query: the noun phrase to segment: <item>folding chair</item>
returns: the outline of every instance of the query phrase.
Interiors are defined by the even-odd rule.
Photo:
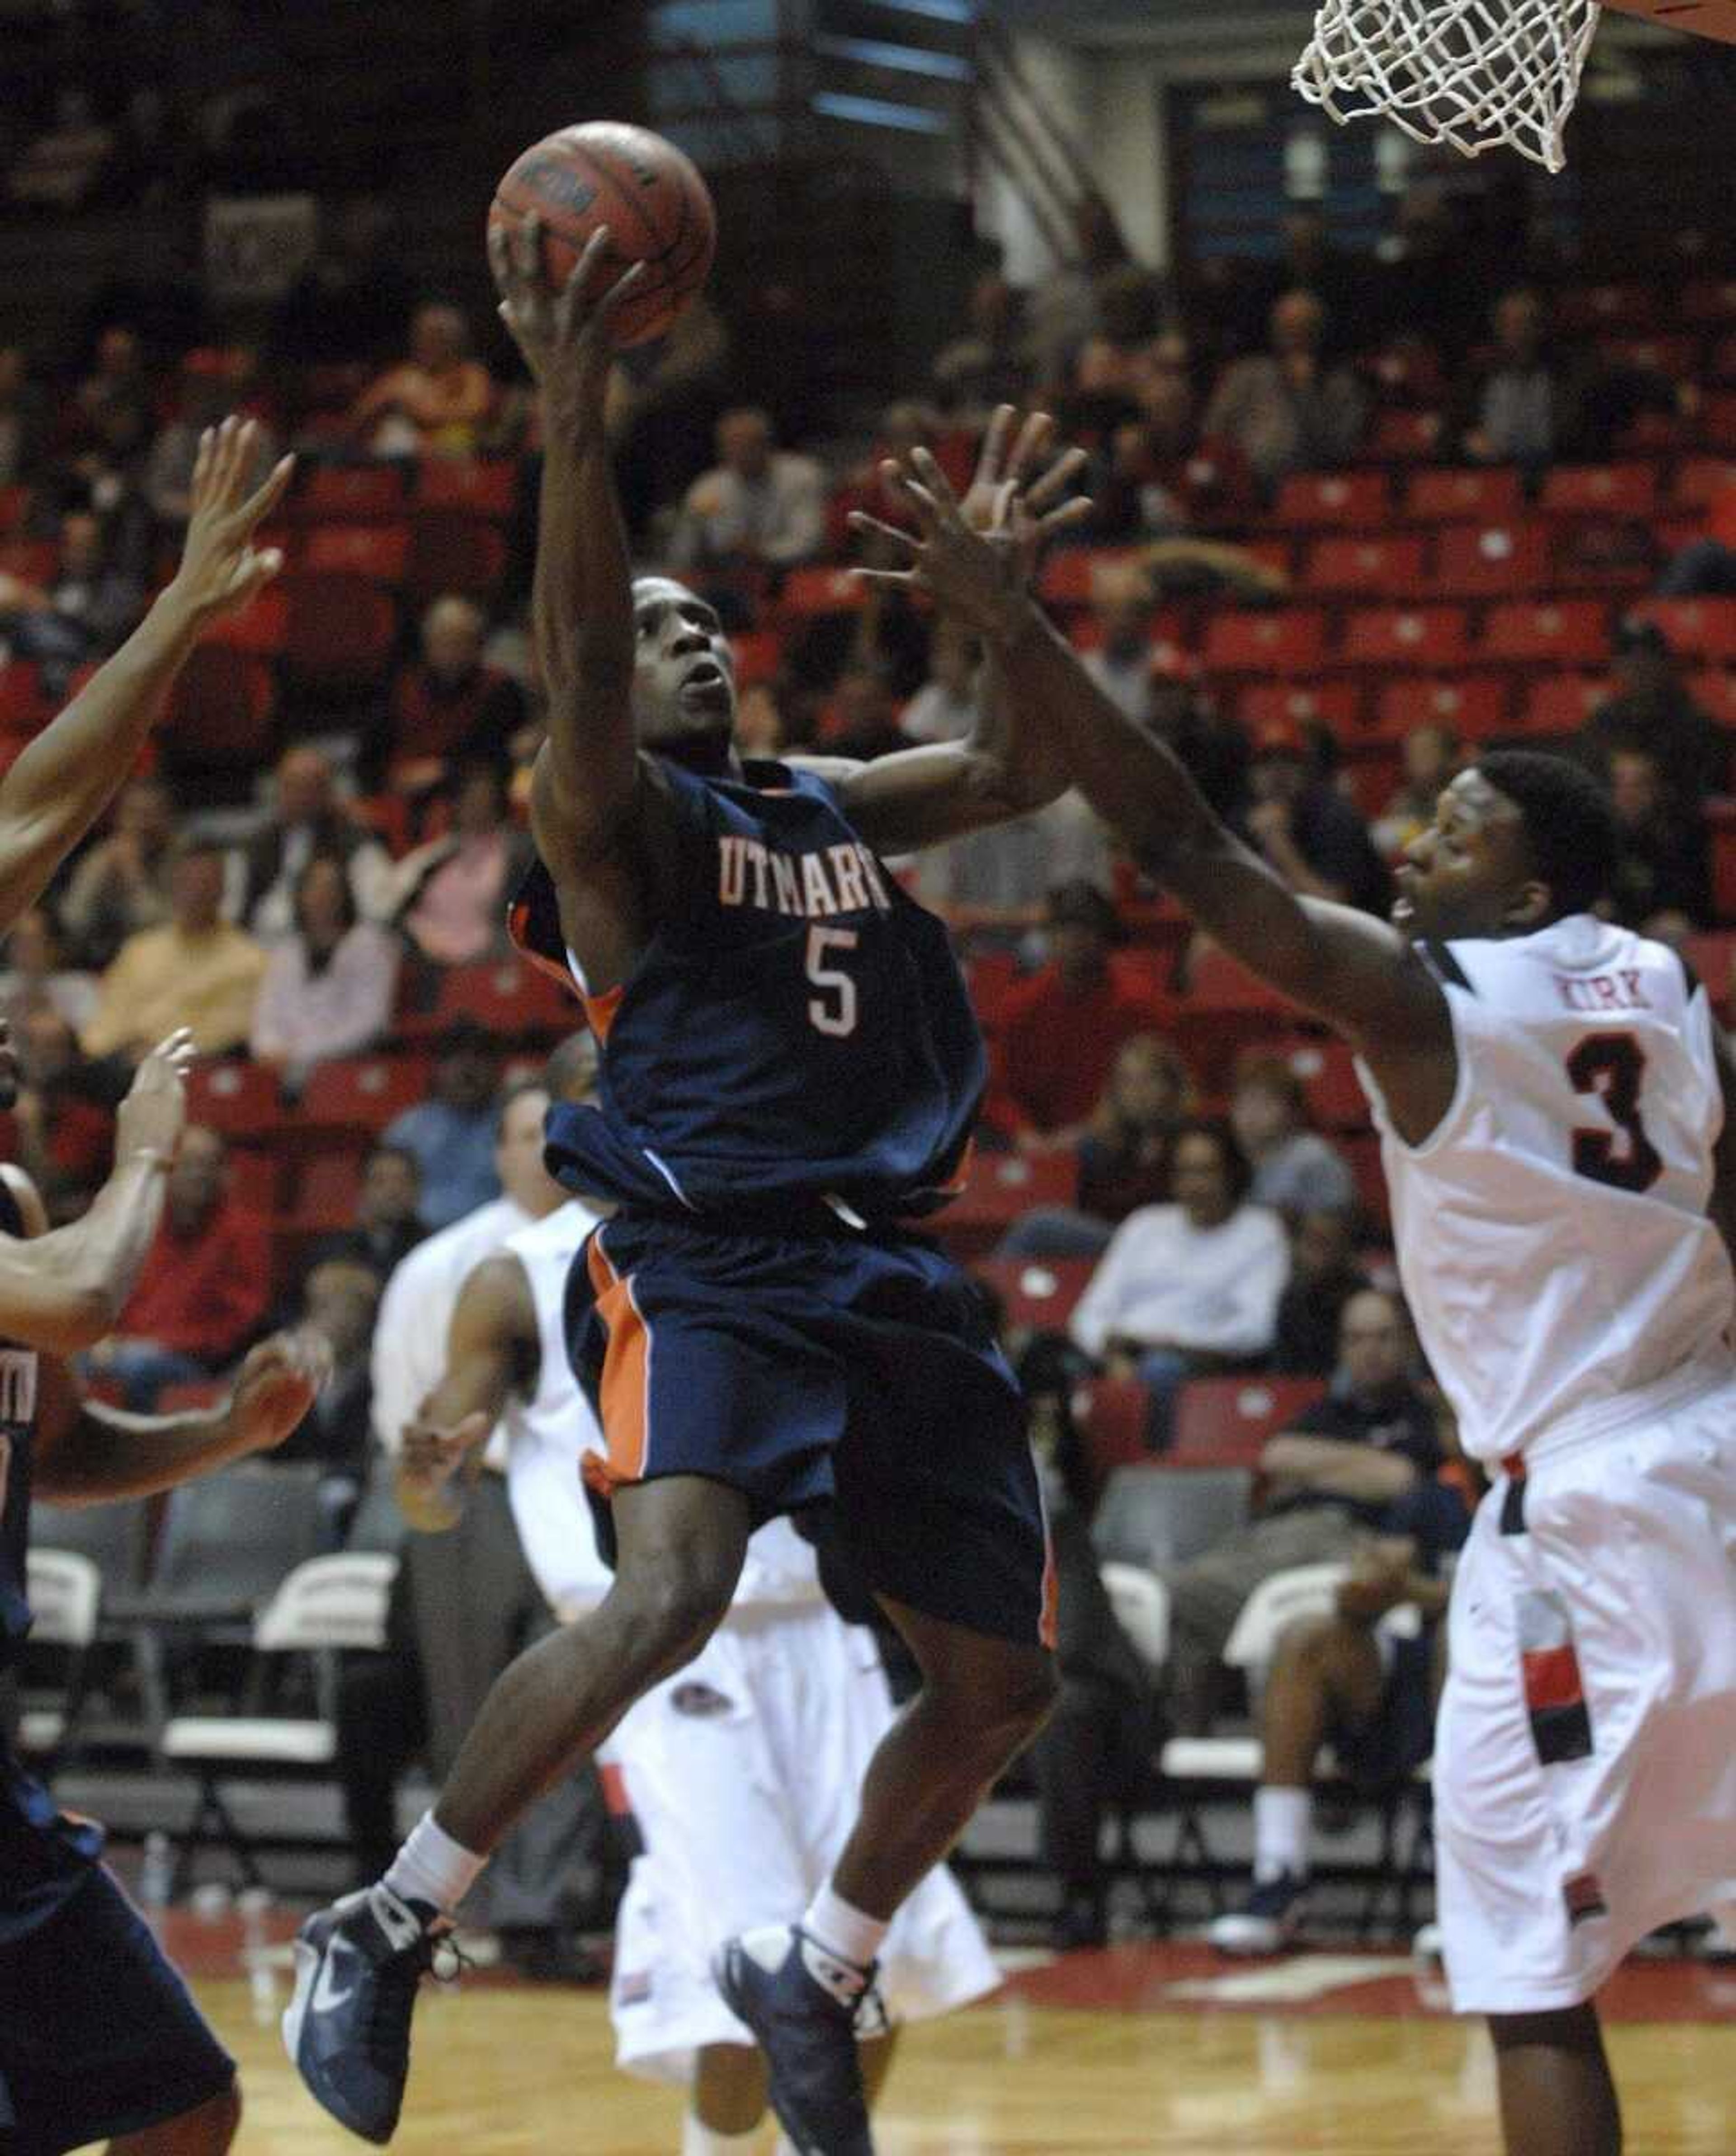
[[[1111,1476],[1091,1522],[1092,1541],[1101,1561],[1133,1564],[1148,1572],[1197,1557],[1242,1527],[1247,1520],[1252,1476],[1241,1469],[1172,1468],[1154,1461],[1118,1467]]]
[[[44,1647],[56,1651],[63,1665],[59,1683],[52,1695],[37,1697],[34,1686],[25,1692],[17,1731],[18,1747],[44,1774],[50,1773],[70,1754],[73,1733],[84,1702],[90,1652],[99,1635],[102,1596],[102,1573],[92,1558],[69,1549],[31,1547],[27,1554],[27,1587],[32,1616],[29,1646],[32,1656]]]
[[[312,1658],[316,1712],[302,1717],[268,1714],[175,1717],[163,1728],[160,1747],[164,1761],[193,1769],[199,1781],[195,1810],[177,1840],[170,1888],[172,1898],[193,1851],[208,1840],[220,1840],[229,1849],[247,1887],[262,1884],[254,1840],[244,1833],[222,1791],[224,1779],[246,1769],[305,1777],[327,1773],[337,1756],[336,1652],[343,1649],[379,1650],[385,1645],[388,1602],[398,1559],[386,1553],[347,1551],[303,1562],[284,1578],[254,1623],[251,1647],[257,1661],[300,1654]]]

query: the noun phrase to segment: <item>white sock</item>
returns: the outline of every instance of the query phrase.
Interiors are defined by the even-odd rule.
[[[756,2127],[740,2135],[730,2134],[706,2127],[690,2109],[684,2113],[681,2156],[745,2156],[758,2146],[760,2129]]]
[[[419,1821],[384,1876],[383,1883],[401,1899],[415,1899],[450,1917],[489,1861],[463,1847],[443,1830],[429,1811]]]
[[[819,1889],[801,1921],[801,1928],[830,1954],[865,1971],[872,1965],[889,1928],[888,1922],[866,1915],[838,1897],[829,1882]]]
[[[1255,1876],[1257,1882],[1266,1882],[1287,1871],[1301,1877],[1307,1876],[1312,1798],[1307,1789],[1263,1785],[1256,1789],[1254,1802],[1255,1849]]]

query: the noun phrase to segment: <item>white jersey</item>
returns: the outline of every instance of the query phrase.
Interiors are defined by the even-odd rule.
[[[1446,994],[1459,1065],[1454,1099],[1436,1131],[1415,1148],[1396,1136],[1371,1073],[1360,1071],[1380,1134],[1401,1279],[1426,1353],[1456,1414],[1464,1450],[1484,1460],[1518,1454],[1540,1433],[1591,1433],[1630,1418],[1636,1394],[1730,1371],[1733,1280],[1722,1237],[1706,1215],[1723,1111],[1708,996],[1667,947],[1581,914],[1518,939],[1466,941],[1425,947]]]
[[[552,1610],[568,1622],[602,1599],[613,1578],[600,1555],[578,1463],[583,1452],[607,1450],[598,1420],[572,1372],[566,1334],[566,1291],[573,1263],[600,1217],[576,1199],[507,1237],[503,1245],[525,1268],[537,1317],[540,1355],[537,1387],[532,1398],[513,1401],[505,1417],[508,1496],[528,1564]],[[765,1606],[805,1604],[823,1600],[815,1553],[785,1519],[765,1524],[753,1534],[732,1607],[732,1618]]]

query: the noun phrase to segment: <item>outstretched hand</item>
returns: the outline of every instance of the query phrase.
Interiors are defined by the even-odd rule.
[[[562,287],[551,292],[543,273],[543,222],[534,212],[512,225],[491,224],[487,236],[490,264],[501,299],[498,312],[545,395],[555,401],[562,415],[601,425],[614,352],[613,326],[623,307],[645,280],[645,264],[635,260],[620,275],[609,275],[611,230],[602,225],[592,235]]]
[[[487,1414],[479,1411],[465,1417],[455,1428],[446,1428],[418,1417],[403,1428],[401,1463],[403,1474],[433,1494],[443,1490],[459,1470],[469,1453],[488,1440],[492,1425]]]
[[[182,559],[172,587],[188,602],[203,624],[244,607],[282,567],[283,553],[274,547],[256,550],[252,542],[258,528],[280,501],[295,471],[295,458],[284,456],[257,490],[248,490],[260,438],[257,424],[231,417],[201,434],[191,489],[191,508]]]
[[[330,1346],[317,1334],[305,1329],[275,1335],[252,1348],[243,1363],[226,1414],[249,1452],[270,1450],[283,1443],[301,1424],[331,1370]]]
[[[1074,495],[1060,501],[1085,461],[1082,451],[1069,451],[1027,487],[1024,475],[1052,445],[1053,423],[1045,413],[1030,414],[1008,449],[1014,416],[1012,407],[1001,407],[991,423],[971,485],[961,501],[932,453],[919,446],[901,465],[890,459],[881,467],[886,490],[911,513],[915,536],[860,511],[852,514],[851,525],[876,536],[901,567],[859,567],[854,573],[872,582],[922,590],[940,607],[984,636],[1006,634],[1020,613],[1042,547],[1055,532],[1079,522],[1091,511],[1089,499]]]

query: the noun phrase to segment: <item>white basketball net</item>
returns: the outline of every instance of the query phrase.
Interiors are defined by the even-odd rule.
[[[1424,143],[1446,142],[1469,157],[1505,144],[1555,172],[1564,162],[1562,136],[1600,12],[1596,0],[1322,0],[1312,40],[1292,71],[1292,86],[1341,123],[1363,115],[1378,115]]]

